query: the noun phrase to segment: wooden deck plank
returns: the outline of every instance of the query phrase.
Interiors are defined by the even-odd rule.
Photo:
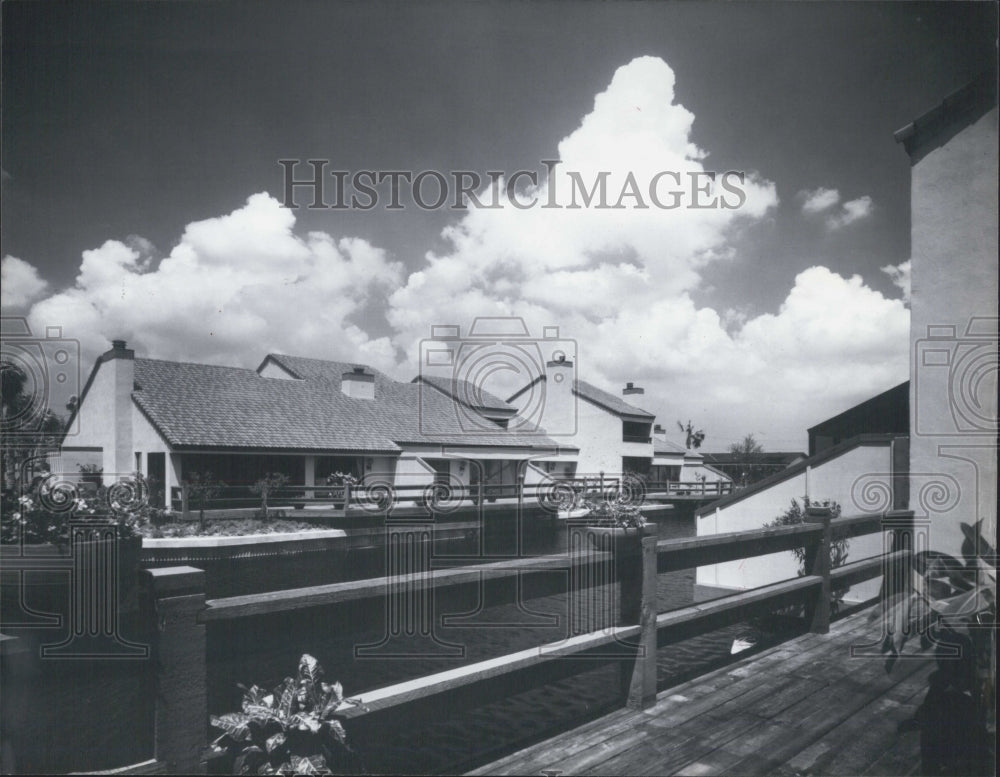
[[[537,774],[548,768],[566,774],[679,774],[693,776],[727,774],[796,775],[907,774],[915,771],[920,755],[915,733],[897,733],[898,722],[910,717],[922,698],[931,661],[902,661],[888,677],[879,658],[851,658],[851,645],[868,643],[878,627],[864,611],[834,623],[828,635],[807,634],[660,693],[654,706],[644,711],[619,711],[475,770],[473,774]]]
[[[675,727],[688,720],[692,720],[717,706],[761,687],[759,672],[774,665],[788,669],[813,660],[829,648],[829,635],[805,634],[675,687],[659,694],[656,705],[640,713],[622,710],[561,735],[539,743],[479,769],[471,774],[500,773],[537,773],[539,769],[593,749],[593,753],[607,753],[601,743],[648,720],[649,725],[661,729]],[[862,620],[856,618],[835,622],[830,633],[847,644],[863,634],[867,627]],[[686,734],[674,743],[681,744],[689,738]],[[767,693],[770,689],[764,688],[760,693]]]

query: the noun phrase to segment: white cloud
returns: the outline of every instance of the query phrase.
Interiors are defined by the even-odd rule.
[[[0,307],[12,310],[24,309],[33,301],[41,296],[48,287],[48,283],[40,277],[36,268],[28,262],[8,254],[0,263],[0,282],[3,286],[0,290]]]
[[[815,214],[826,210],[838,204],[840,200],[840,195],[838,190],[821,187],[811,191],[804,190],[799,192],[798,196],[802,201],[802,212],[808,214]]]
[[[84,251],[75,286],[35,304],[29,316],[34,328],[60,324],[67,336],[78,337],[88,357],[105,350],[110,338],[125,337],[141,352],[160,357],[255,365],[267,351],[282,351],[326,357],[364,360],[384,368],[396,362],[387,338],[371,338],[349,319],[366,303],[372,291],[398,286],[402,277],[400,264],[388,261],[384,252],[357,238],[336,239],[319,231],[302,238],[294,234],[295,215],[266,194],[255,194],[241,207],[230,214],[189,224],[176,247],[153,269],[150,243],[132,237],[129,245],[112,239],[95,249]]]
[[[911,259],[906,261],[896,266],[890,265],[881,266],[880,270],[889,276],[893,283],[902,291],[903,299],[905,302],[909,303],[911,296]]]
[[[831,230],[836,230],[860,220],[868,217],[873,211],[873,201],[870,196],[866,195],[844,203],[839,214],[829,216],[826,221],[827,228]]]

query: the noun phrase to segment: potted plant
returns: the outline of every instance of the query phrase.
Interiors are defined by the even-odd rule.
[[[996,551],[982,535],[982,520],[975,525],[960,524],[965,537],[961,560],[936,551],[922,551],[913,557],[912,590],[893,594],[874,618],[885,615],[889,628],[881,649],[887,654],[886,671],[890,674],[910,636],[919,635],[922,651],[932,651],[937,665],[928,680],[928,691],[913,719],[901,725],[920,731],[923,775],[975,775],[995,773],[995,703]]]
[[[300,660],[296,678],[288,677],[270,692],[255,686],[245,689],[240,711],[210,717],[211,725],[223,732],[212,744],[213,751],[234,774],[328,774],[360,773],[363,769],[357,754],[348,743],[346,731],[336,716],[339,711],[358,702],[344,698],[342,684],[323,682],[323,668],[313,656],[304,653]]]

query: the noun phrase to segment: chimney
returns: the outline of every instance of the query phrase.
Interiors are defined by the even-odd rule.
[[[365,366],[356,366],[350,371],[342,374],[342,392],[348,397],[370,400],[375,399],[375,381],[374,374],[367,372]]]
[[[576,399],[574,395],[576,372],[574,363],[562,350],[556,350],[546,364],[546,371],[541,400],[543,404],[539,415],[532,417],[540,419],[538,424],[550,437],[574,436],[577,431]],[[519,410],[531,412],[527,408],[519,407]]]
[[[665,439],[666,433],[664,427],[660,424],[654,424],[653,431],[653,436],[661,439]]]
[[[644,389],[640,387],[635,386],[633,382],[628,382],[622,392],[622,394],[626,396],[631,395],[640,395],[644,394]]]
[[[133,451],[132,394],[135,382],[134,351],[127,348],[125,339],[114,339],[112,343],[112,348],[101,356],[102,369],[111,371],[110,388],[113,398],[112,407],[111,430],[112,446],[104,451],[103,470],[106,476],[130,474],[135,468]]]

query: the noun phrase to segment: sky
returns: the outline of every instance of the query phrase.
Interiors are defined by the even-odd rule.
[[[125,338],[140,356],[255,367],[269,351],[366,363],[407,380],[418,372],[420,343],[441,323],[469,328],[476,317],[520,316],[534,335],[551,325],[576,343],[579,376],[615,393],[629,380],[646,389],[640,403],[671,431],[688,418],[707,433],[703,448],[714,452],[751,433],[769,450],[805,450],[806,428],[908,378],[909,161],[892,134],[996,61],[996,3],[406,2],[10,2],[3,4],[2,315],[26,318],[35,335],[55,325],[80,345],[83,377],[112,338]],[[323,159],[330,171],[410,171],[501,173],[535,171],[495,208],[419,208],[405,187],[398,208],[390,208],[387,183],[375,208],[308,208],[312,198],[300,186],[286,208],[283,159]],[[690,189],[671,210],[650,203],[649,184],[665,170],[686,182],[741,171],[739,207],[698,209]],[[567,202],[576,176],[588,183],[606,171],[610,207],[517,208],[532,199],[547,203],[553,184]],[[433,179],[423,199],[436,199]]]

